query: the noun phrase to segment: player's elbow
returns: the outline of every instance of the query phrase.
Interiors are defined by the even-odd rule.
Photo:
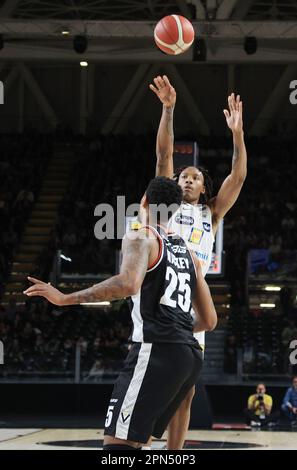
[[[141,287],[141,281],[140,281],[137,279],[129,279],[125,281],[124,285],[125,297],[134,296],[137,294]]]
[[[209,331],[207,332],[214,330],[217,324],[217,317],[215,316],[216,317],[203,318],[199,317],[195,325],[194,326],[194,333],[200,332],[203,331]]]
[[[244,183],[247,176],[247,171],[246,169],[239,175],[238,179],[238,183],[239,185],[243,185],[243,183]]]
[[[234,186],[237,187],[241,188],[247,176],[247,171],[246,169],[239,172],[234,172],[231,174],[232,180]]]
[[[210,321],[212,322],[207,322],[205,327],[205,331],[209,331],[208,332],[212,331],[216,328],[217,322],[218,321]]]
[[[206,320],[205,325],[206,326],[205,331],[212,331],[216,328],[217,324],[217,316],[215,312]]]

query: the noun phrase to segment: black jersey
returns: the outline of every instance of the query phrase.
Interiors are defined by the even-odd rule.
[[[130,306],[133,325],[132,341],[144,343],[179,343],[192,344],[197,342],[193,336],[193,319],[191,315],[192,301],[192,296],[196,288],[196,276],[194,263],[190,253],[183,239],[175,234],[169,235],[161,228],[147,227],[157,235],[159,243],[159,256],[154,265],[148,269],[141,287],[137,294],[130,298]]]

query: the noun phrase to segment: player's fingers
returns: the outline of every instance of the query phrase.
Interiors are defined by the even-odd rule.
[[[230,97],[230,102],[231,110],[234,111],[236,109],[235,104],[234,93],[232,93]]]
[[[230,115],[232,112],[232,107],[231,96],[228,96],[228,104]]]
[[[167,76],[165,75],[163,75],[163,80],[166,86],[170,87],[171,88],[172,86]]]
[[[232,93],[232,101],[234,108],[236,104],[236,98],[235,93]]]
[[[162,76],[158,76],[157,79],[157,84],[159,85],[157,85],[159,89],[163,88],[164,86],[164,82],[162,78],[160,77]]]
[[[29,281],[34,283],[34,284],[36,283],[45,284],[44,282],[38,279],[28,276],[27,278]]]
[[[36,296],[45,296],[45,292],[44,291],[40,291],[39,290],[29,293],[26,294],[26,295],[31,297]]]
[[[41,291],[45,291],[47,290],[44,286],[39,284],[34,284],[36,285],[32,286],[24,291],[23,293],[27,294],[30,293],[35,292],[37,290]]]
[[[151,84],[150,83],[149,87],[154,93],[158,95],[158,89],[154,86]]]
[[[225,109],[224,108],[223,112],[226,118],[228,119],[230,116],[229,111]]]
[[[34,292],[38,290],[39,291],[43,291],[47,290],[47,288],[41,285],[37,284],[33,286],[32,286],[24,291],[25,294]]]
[[[155,85],[158,90],[159,90],[159,84],[158,77],[155,77],[154,80],[153,79]]]

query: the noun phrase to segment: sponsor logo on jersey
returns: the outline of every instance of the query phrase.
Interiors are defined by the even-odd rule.
[[[208,207],[207,205],[203,205],[202,208],[202,216],[203,218],[207,218],[208,214]]]
[[[202,253],[198,251],[195,252],[196,255],[200,260],[207,261],[209,257],[209,255],[205,253]]]
[[[202,237],[204,232],[203,231],[193,227],[190,234],[188,241],[193,243],[196,244],[200,244]]]
[[[210,224],[206,222],[203,222],[203,227],[206,232],[210,232],[211,228]]]
[[[123,423],[127,422],[127,421],[130,417],[130,412],[128,411],[122,411],[121,414],[122,421]]]
[[[169,243],[166,245],[171,248],[174,253],[180,253],[185,254],[187,250],[186,246],[174,245],[172,245]]]
[[[130,224],[130,230],[139,230],[142,226],[140,222],[138,221],[131,221]]]
[[[188,225],[193,225],[194,221],[194,218],[190,216],[187,216],[182,214],[178,214],[175,218],[176,223]]]

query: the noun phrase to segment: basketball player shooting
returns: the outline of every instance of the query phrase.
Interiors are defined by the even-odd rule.
[[[158,177],[151,181],[141,202],[141,221],[143,226],[140,230],[128,233],[124,238],[122,244],[123,258],[119,274],[87,289],[69,294],[64,294],[52,286],[34,278],[27,278],[34,284],[24,292],[28,296],[42,296],[52,303],[60,306],[120,299],[128,296],[133,323],[132,346],[126,359],[124,367],[115,384],[107,413],[105,427],[104,450],[136,450],[146,443],[151,435],[161,438],[173,415],[198,379],[202,365],[202,350],[193,335],[193,319],[191,314],[192,306],[198,312],[195,330],[214,329],[217,319],[215,309],[196,254],[191,254],[182,238],[168,231],[168,211],[160,211],[159,225],[151,225],[156,218],[151,208],[162,205],[168,208],[173,206],[179,207],[182,201],[182,191],[179,185],[171,179]]]
[[[235,98],[234,92],[228,98],[228,104],[229,110],[223,109],[227,125],[233,134],[233,155],[231,172],[223,182],[217,195],[212,198],[212,182],[205,168],[192,166],[181,168],[174,172],[173,161],[174,141],[173,118],[176,101],[176,92],[166,75],[154,78],[154,84],[150,84],[150,89],[157,95],[163,106],[161,118],[157,136],[156,151],[157,157],[156,176],[164,176],[175,179],[181,187],[183,192],[183,200],[179,210],[174,214],[169,223],[169,227],[181,236],[186,242],[188,247],[195,252],[200,261],[203,275],[205,276],[210,266],[214,239],[219,224],[222,219],[235,203],[239,195],[247,173],[247,155],[244,140],[242,109],[242,102],[239,95]],[[189,393],[169,425],[167,447],[169,449],[182,449],[189,425],[191,403],[195,393],[195,387]],[[201,346],[204,350],[205,335],[204,332],[195,335]]]

